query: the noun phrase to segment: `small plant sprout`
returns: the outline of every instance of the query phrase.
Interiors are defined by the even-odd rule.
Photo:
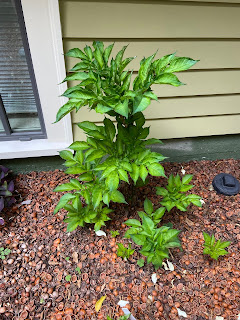
[[[114,238],[120,234],[118,230],[113,230],[115,231],[110,231],[112,237]]]
[[[185,193],[194,187],[194,185],[189,184],[193,177],[192,175],[188,174],[183,176],[182,181],[179,175],[175,176],[175,177],[171,174],[168,180],[168,184],[166,188],[161,187],[157,187],[157,195],[159,195],[163,197],[162,201],[160,202],[162,206],[166,207],[167,211],[169,212],[173,207],[177,207],[178,209],[182,211],[186,211],[188,206],[192,203],[193,204],[199,207],[203,206],[202,205],[201,200],[200,202],[201,197],[195,194],[187,194]]]
[[[111,317],[107,316],[107,320],[125,320],[129,319],[129,318],[131,314],[129,314],[127,315],[121,316],[117,319],[109,318]]]
[[[157,228],[153,220],[148,216],[140,213],[139,215],[143,223],[136,219],[130,219],[126,221],[126,225],[132,227],[126,231],[125,236],[126,238],[130,238],[138,245],[142,246],[140,253],[147,257],[147,263],[152,263],[156,270],[163,265],[161,264],[165,258],[169,258],[169,249],[176,247],[182,247],[178,238],[179,230],[172,229],[172,225],[168,224]]]
[[[11,250],[7,248],[4,249],[2,246],[0,249],[0,259],[4,260],[6,257],[6,256],[10,254]]]
[[[125,261],[133,254],[135,250],[133,249],[131,249],[131,244],[128,245],[128,248],[125,247],[122,243],[118,243],[117,256],[122,257]]]
[[[149,217],[154,223],[156,225],[160,222],[166,210],[166,208],[165,207],[161,207],[159,208],[155,211],[153,210],[153,206],[152,202],[148,199],[146,198],[144,202],[144,208],[145,212],[138,212],[138,215],[142,218],[143,215],[145,215]]]
[[[229,252],[224,249],[229,246],[232,243],[229,241],[222,241],[221,239],[217,240],[215,239],[214,235],[210,236],[210,235],[204,232],[203,233],[204,239],[205,241],[203,245],[204,247],[203,253],[206,254],[210,255],[211,258],[216,260],[221,256],[228,254],[228,253]]]
[[[75,271],[78,272],[79,276],[81,273],[81,271],[79,267],[76,267]]]
[[[71,280],[71,275],[66,275],[65,280],[68,282],[72,281]]]
[[[66,258],[65,256],[65,260],[68,261],[70,260],[70,257],[67,256]]]

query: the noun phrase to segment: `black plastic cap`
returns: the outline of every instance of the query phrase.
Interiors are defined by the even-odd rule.
[[[224,173],[220,173],[214,178],[212,184],[217,193],[218,193],[231,196],[231,195],[235,195],[239,193],[240,187],[239,181],[236,178],[229,174]]]

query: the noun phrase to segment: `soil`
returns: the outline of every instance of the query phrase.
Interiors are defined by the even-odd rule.
[[[31,200],[30,204],[16,206],[2,214],[7,222],[4,228],[0,229],[0,247],[10,248],[11,252],[4,260],[0,261],[0,319],[106,319],[107,314],[115,319],[124,313],[117,304],[121,299],[129,301],[127,307],[137,320],[162,319],[185,319],[178,316],[178,308],[187,313],[187,319],[193,320],[218,319],[237,319],[240,312],[240,204],[240,195],[232,196],[217,195],[210,185],[215,175],[222,172],[230,173],[240,180],[240,161],[231,159],[218,161],[194,161],[187,163],[164,163],[166,175],[180,173],[182,168],[189,174],[193,174],[193,192],[201,196],[205,202],[202,208],[190,206],[187,212],[173,210],[165,215],[162,223],[172,222],[174,228],[181,230],[179,237],[182,243],[183,250],[171,249],[171,261],[174,267],[174,272],[163,268],[157,269],[157,284],[152,283],[152,274],[156,272],[151,264],[140,268],[136,263],[141,256],[137,251],[127,262],[116,255],[116,243],[120,242],[126,245],[131,241],[123,237],[127,228],[123,221],[129,218],[137,218],[137,212],[143,209],[144,198],[148,197],[158,208],[160,197],[155,194],[155,187],[164,185],[167,179],[152,177],[148,185],[137,190],[137,202],[135,207],[130,209],[127,205],[112,204],[114,211],[110,220],[102,230],[106,232],[107,236],[97,237],[92,226],[78,229],[71,233],[66,233],[66,225],[63,220],[66,214],[64,210],[53,216],[53,211],[62,194],[51,191],[59,184],[68,181],[69,177],[59,170],[48,172],[33,172],[16,176],[15,187],[24,200]],[[221,257],[216,261],[203,254],[203,238],[202,231],[215,235],[216,238],[231,242],[228,255]],[[96,314],[95,307],[96,301],[105,294],[106,298],[100,311]],[[115,238],[111,237],[110,230],[118,230],[120,234]],[[132,244],[133,249],[140,249],[136,245]]]

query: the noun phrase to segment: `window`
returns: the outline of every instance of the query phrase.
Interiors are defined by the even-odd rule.
[[[46,133],[34,73],[27,38],[21,5],[19,1],[3,0],[0,3],[0,69],[2,70],[0,78],[0,116],[3,127],[0,133],[0,140],[16,140],[20,139],[29,140],[39,138],[46,138]]]
[[[66,89],[66,83],[58,85],[65,76],[65,67],[62,44],[61,27],[59,13],[58,0],[43,0],[39,1],[25,0],[16,0],[13,2],[10,0],[0,0],[0,65],[2,71],[2,48],[7,43],[1,35],[4,34],[1,22],[3,20],[2,15],[5,15],[5,22],[9,27],[15,22],[14,32],[11,34],[18,34],[18,41],[10,41],[7,45],[8,59],[12,52],[14,52],[12,69],[10,69],[11,63],[5,59],[4,71],[0,73],[0,92],[1,96],[0,105],[0,158],[5,159],[10,158],[29,157],[55,155],[61,150],[69,146],[72,142],[72,128],[70,116],[66,117],[60,123],[54,124],[56,114],[58,110],[66,101],[61,95]],[[24,24],[20,27],[21,21],[25,23],[25,39],[22,43],[18,42],[21,29],[21,39],[23,39],[22,34],[24,30]],[[16,29],[16,15],[20,15],[20,23]],[[12,138],[7,137],[6,129],[9,125],[12,131],[7,133]],[[13,72],[13,77],[6,77],[6,73],[10,76],[9,72]],[[21,83],[21,92],[17,91]],[[21,60],[16,64],[16,58]],[[11,87],[11,80],[13,80],[13,86]],[[12,141],[5,141],[16,139],[18,140]],[[29,48],[26,46],[28,41]],[[5,118],[3,114],[5,111]]]

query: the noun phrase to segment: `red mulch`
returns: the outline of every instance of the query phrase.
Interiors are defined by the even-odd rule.
[[[205,202],[202,208],[191,206],[187,212],[173,211],[164,215],[163,223],[172,221],[174,228],[181,230],[180,236],[183,246],[183,252],[178,249],[171,250],[171,261],[174,265],[175,271],[167,271],[162,268],[157,271],[157,284],[152,283],[151,276],[155,271],[152,265],[146,265],[141,269],[136,263],[140,256],[136,251],[127,262],[116,256],[116,242],[129,243],[129,240],[123,238],[126,227],[123,223],[128,217],[137,217],[136,210],[142,210],[145,197],[149,198],[158,206],[159,198],[155,193],[155,186],[165,184],[166,178],[152,178],[148,186],[138,189],[136,207],[131,209],[126,205],[111,205],[115,210],[111,220],[103,230],[107,233],[107,237],[96,237],[92,227],[79,228],[70,234],[66,233],[66,225],[63,221],[66,212],[62,210],[57,215],[53,215],[53,211],[62,193],[53,193],[54,187],[68,180],[68,176],[60,171],[19,174],[15,180],[16,188],[24,200],[28,199],[32,200],[30,204],[16,207],[6,213],[5,218],[9,220],[7,226],[0,230],[0,247],[12,249],[10,255],[0,263],[0,319],[105,319],[108,314],[116,319],[122,313],[117,304],[119,300],[129,300],[128,307],[137,320],[158,319],[185,319],[177,315],[177,308],[186,312],[189,320],[215,320],[217,315],[226,319],[237,319],[240,312],[240,221],[240,195],[232,196],[217,195],[211,188],[211,183],[215,175],[222,172],[230,173],[240,180],[240,161],[231,159],[219,161],[195,161],[180,164],[172,163],[164,164],[166,175],[180,173],[182,165],[187,172],[194,175],[193,184],[195,184],[193,192],[201,196]],[[202,231],[212,234],[221,239],[232,242],[228,250],[230,254],[215,261],[202,254],[202,246],[203,240]],[[108,295],[99,313],[94,310],[95,303],[102,295]],[[109,230],[119,230],[120,234],[116,239],[112,238]],[[65,275],[71,275],[70,283],[65,279]],[[80,275],[76,270],[77,265],[82,270]],[[138,248],[133,243],[132,248]]]

